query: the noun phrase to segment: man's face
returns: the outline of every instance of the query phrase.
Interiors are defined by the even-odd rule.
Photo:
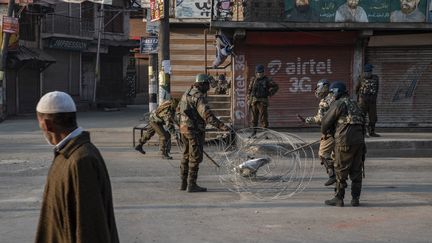
[[[412,12],[416,9],[418,4],[420,0],[400,0],[401,7],[401,11],[406,14],[408,14]]]
[[[359,1],[360,0],[347,0],[347,3],[350,8],[353,9],[357,8]]]
[[[38,114],[37,115],[38,123],[41,130],[48,143],[52,145],[56,144],[54,138],[53,134],[48,131],[52,130],[53,124],[52,126],[51,120],[45,119],[44,118],[44,117]]]
[[[296,0],[295,3],[296,6],[300,6],[309,5],[309,0]]]
[[[295,5],[296,9],[300,12],[304,12],[308,10],[309,10],[310,6],[309,4],[309,0],[296,0]]]
[[[264,72],[259,72],[261,73],[256,73],[257,78],[263,78],[264,76]]]

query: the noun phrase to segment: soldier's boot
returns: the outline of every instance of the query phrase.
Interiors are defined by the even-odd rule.
[[[166,159],[169,160],[173,159],[172,156],[169,155],[169,151],[165,149],[161,151],[161,153],[162,159]]]
[[[143,154],[147,154],[146,153],[143,149],[143,145],[145,144],[140,142],[135,148],[135,150],[136,150],[141,153]]]
[[[332,185],[337,182],[335,172],[334,168],[329,168],[329,178],[325,183],[325,184],[323,185],[328,186]]]
[[[370,124],[369,127],[369,136],[374,137],[380,137],[380,135],[376,133],[375,132],[375,124]]]
[[[198,170],[194,171],[189,171],[189,175],[187,185],[187,192],[206,192],[207,190],[207,188],[198,186],[196,182],[197,180],[198,174]]]
[[[188,182],[187,184],[188,174],[188,165],[186,164],[181,164],[180,167],[180,172],[181,184],[179,190],[185,191],[187,188]]]
[[[351,193],[352,197],[351,204],[353,207],[356,207],[360,205],[359,202],[359,200],[361,192],[362,183],[356,182],[355,184],[354,181],[351,185]]]
[[[333,162],[330,158],[328,159],[321,157],[321,164],[323,164],[324,165],[329,176],[329,178],[325,183],[324,185],[327,186],[333,185],[336,181],[336,176],[334,167]]]
[[[345,188],[338,182],[336,186],[336,191],[335,195],[332,199],[328,200],[325,201],[325,204],[331,206],[343,207],[344,206],[344,202]]]

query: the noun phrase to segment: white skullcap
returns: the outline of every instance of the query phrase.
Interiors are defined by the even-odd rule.
[[[70,95],[66,93],[58,91],[54,91],[52,92],[46,93],[39,101],[36,108],[37,112],[47,114],[61,113],[72,112],[76,112],[76,107],[74,102]]]

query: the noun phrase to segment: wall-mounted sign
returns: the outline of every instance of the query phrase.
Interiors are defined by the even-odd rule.
[[[150,0],[150,11],[151,21],[156,21],[164,18],[164,10],[163,6],[164,4],[164,0]]]
[[[158,52],[158,37],[156,36],[150,36],[146,38],[142,37],[141,36],[140,45],[140,53],[143,54],[157,54]]]
[[[183,18],[199,18],[210,19],[211,15],[211,0],[176,0],[175,14],[176,18],[182,19]]]
[[[87,49],[87,42],[79,41],[75,40],[63,39],[58,39],[52,38],[54,39],[50,39],[48,43],[48,48],[59,49],[69,50],[78,51],[82,51]]]
[[[2,28],[3,32],[5,32],[15,34],[19,33],[19,25],[18,18],[11,17],[5,16],[3,16],[2,23]]]

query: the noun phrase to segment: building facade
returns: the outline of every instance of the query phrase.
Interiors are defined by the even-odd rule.
[[[129,39],[129,14],[128,7],[129,1],[117,0],[112,1],[112,5],[104,5],[103,12],[100,5],[87,0],[81,3],[72,3],[60,1],[42,0],[20,7],[16,6],[15,14],[19,13],[20,29],[19,51],[9,51],[10,63],[7,73],[7,115],[33,113],[37,102],[43,94],[55,90],[67,92],[73,97],[79,109],[88,109],[91,105],[101,107],[117,107],[127,103],[130,92],[130,86],[128,82],[128,69],[130,50],[138,46],[138,41]],[[96,61],[98,52],[100,56],[98,67],[96,69]],[[100,47],[98,48],[99,31],[100,33]],[[101,78],[95,78],[98,71]]]
[[[359,1],[357,5],[348,7],[348,3],[353,1],[338,0],[320,1],[273,0],[263,1],[253,0],[243,1],[213,0],[211,27],[221,31],[233,34],[235,53],[233,64],[233,95],[232,100],[233,120],[236,127],[248,126],[249,115],[246,103],[246,90],[253,75],[255,65],[262,64],[266,67],[266,74],[279,84],[280,90],[275,96],[270,98],[269,115],[270,127],[299,127],[295,114],[308,116],[315,114],[318,101],[314,96],[315,85],[319,79],[337,80],[345,82],[354,98],[353,88],[362,73],[362,68],[365,63],[374,64],[374,71],[381,79],[378,101],[378,127],[432,127],[432,115],[428,94],[432,92],[432,45],[431,0],[413,0],[410,6],[403,5],[400,0],[385,0],[381,1],[365,0]]]

